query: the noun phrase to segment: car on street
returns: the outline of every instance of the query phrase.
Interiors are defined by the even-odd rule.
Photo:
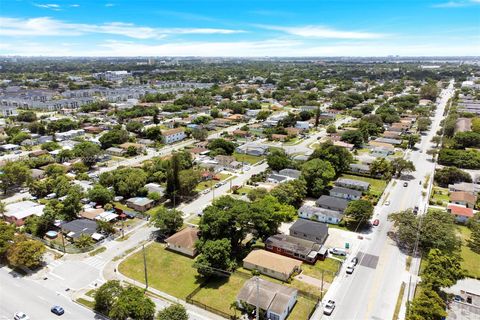
[[[22,312],[18,312],[14,314],[14,320],[28,320],[30,319],[29,316]]]
[[[54,306],[51,308],[51,312],[59,316],[64,314],[65,313],[64,309],[60,306]]]
[[[388,200],[386,200],[384,204],[386,205],[384,206],[389,206],[390,205],[390,201]]]
[[[375,219],[373,222],[373,226],[378,226],[379,224],[379,219]]]
[[[356,266],[358,263],[359,259],[357,257],[353,257],[351,260],[351,264],[354,266]]]
[[[346,271],[347,274],[352,274],[354,271],[354,266],[353,264],[349,264],[351,265],[347,266]]]
[[[331,315],[333,312],[335,308],[335,301],[329,299],[324,307],[323,312],[326,315]]]
[[[403,185],[403,187],[407,187],[408,186],[408,182],[404,182]]]
[[[416,214],[418,213],[419,207],[417,206],[415,206],[413,210],[413,213]]]
[[[347,253],[345,249],[339,248],[332,248],[328,251],[332,254],[343,256],[346,256]]]

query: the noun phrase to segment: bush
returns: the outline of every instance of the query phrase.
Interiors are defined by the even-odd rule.
[[[480,169],[480,152],[473,150],[460,150],[446,149],[442,149],[439,154],[438,160],[439,164],[449,166],[453,166],[461,168],[470,169]]]

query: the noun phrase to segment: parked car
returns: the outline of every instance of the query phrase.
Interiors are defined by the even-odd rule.
[[[346,256],[347,253],[345,249],[339,248],[332,248],[328,251],[332,254],[343,256]]]
[[[334,309],[335,309],[335,301],[331,300],[328,300],[328,301],[324,307],[323,312],[326,315],[330,315],[332,314]]]
[[[379,219],[375,219],[373,222],[373,226],[378,226],[379,224]]]
[[[384,206],[389,206],[390,205],[390,201],[388,200],[386,200],[384,204],[386,205]]]
[[[354,266],[353,264],[349,264],[351,265],[347,266],[346,271],[347,274],[352,274],[354,270]]]
[[[355,266],[358,264],[359,259],[357,257],[353,257],[351,260],[351,265],[352,263],[354,267]]]
[[[51,308],[51,312],[59,316],[64,314],[65,313],[64,309],[60,306],[54,306]]]
[[[408,182],[404,182],[403,185],[403,187],[407,187],[408,186]]]
[[[415,206],[413,210],[413,213],[416,214],[418,213],[419,207],[417,206]]]
[[[29,320],[30,318],[25,313],[21,312],[18,312],[14,314],[14,320]]]

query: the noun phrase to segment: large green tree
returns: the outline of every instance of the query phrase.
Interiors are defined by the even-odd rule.
[[[0,185],[5,195],[9,190],[13,192],[13,188],[18,187],[24,184],[31,176],[31,171],[25,163],[21,161],[9,161],[1,168],[0,173]]]
[[[224,271],[228,272],[233,270],[235,266],[235,261],[231,257],[231,249],[232,251],[230,240],[226,238],[222,239],[216,240],[208,240],[200,246],[200,254],[195,261],[194,265],[197,269],[198,273],[204,276],[209,276],[221,273]]]
[[[412,161],[403,159],[404,158],[397,157],[392,160],[391,163],[393,170],[397,177],[400,177],[403,173],[415,171],[415,166]]]
[[[459,255],[454,253],[445,253],[437,249],[431,249],[429,253],[428,253],[426,266],[422,273],[422,282],[428,283],[434,290],[438,290],[443,287],[444,288],[451,287],[459,280],[466,276],[466,271],[461,266],[461,259]]]
[[[287,204],[291,205],[297,208],[301,206],[307,194],[307,190],[306,183],[304,179],[297,179],[289,181],[280,184],[273,189],[270,194],[276,198],[277,198],[280,203]]]
[[[23,236],[18,236],[14,241],[12,245],[8,248],[7,253],[7,259],[10,265],[17,267],[24,267],[32,269],[36,268],[41,266],[43,261],[43,256],[46,250],[44,245],[41,241],[33,240],[29,239]]]
[[[0,220],[0,260],[4,256],[8,249],[11,245],[14,238],[15,231],[15,227],[13,225],[9,224],[2,220]]]
[[[98,158],[98,157],[101,153],[101,151],[100,147],[96,144],[92,142],[88,141],[83,141],[83,142],[76,144],[73,149],[73,152],[75,156],[81,158],[82,161],[86,166],[91,167],[97,162]]]
[[[327,185],[330,181],[334,179],[335,175],[335,171],[333,167],[330,162],[318,159],[313,159],[306,162],[302,167],[302,176],[306,183],[308,195],[315,197],[320,196],[325,189]]]
[[[380,176],[384,179],[389,180],[392,176],[393,172],[393,168],[390,162],[384,158],[376,158],[370,165],[370,171],[371,175],[376,176]]]
[[[274,149],[270,151],[270,152],[267,156],[267,163],[271,169],[277,171],[287,168],[291,165],[291,160],[283,149]]]
[[[312,154],[309,159],[318,159],[328,161],[333,167],[337,175],[338,174],[349,170],[349,166],[353,161],[353,157],[351,153],[346,149],[342,147],[333,145],[333,142],[324,142],[317,147]]]
[[[99,184],[95,184],[88,192],[88,197],[89,199],[97,204],[102,205],[102,206],[112,201],[114,196],[114,195],[110,190]]]
[[[181,228],[183,224],[182,212],[174,209],[168,209],[163,206],[161,206],[152,211],[151,218],[150,222],[153,223],[155,227],[159,228],[159,230],[162,234],[169,235],[173,234]]]
[[[106,149],[112,147],[112,146],[124,143],[128,141],[129,137],[128,131],[121,129],[115,128],[103,134],[99,139],[100,142],[103,149]]]
[[[347,219],[346,219],[349,224],[365,224],[371,219],[373,212],[374,208],[370,201],[361,199],[359,200],[354,200],[349,202],[346,209],[345,209],[344,213]]]

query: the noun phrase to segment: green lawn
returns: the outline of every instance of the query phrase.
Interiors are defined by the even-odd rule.
[[[238,162],[246,162],[250,164],[254,164],[264,159],[266,158],[262,156],[255,156],[246,154],[242,154],[234,152],[233,155]]]
[[[83,298],[79,298],[75,301],[83,305],[88,308],[93,310],[94,306],[94,302]]]
[[[303,273],[318,279],[322,279],[322,270],[324,270],[324,281],[331,283],[334,277],[340,266],[340,262],[337,260],[328,258],[323,261],[317,261],[315,265],[311,265],[304,263],[302,266]]]
[[[310,313],[313,309],[315,306],[315,301],[310,300],[302,297],[298,297],[295,305],[289,316],[286,318],[289,320],[308,320]]]
[[[114,202],[114,207],[115,207],[124,211],[126,210],[127,211],[134,211],[134,210],[119,202]]]
[[[443,206],[444,205],[448,204],[449,200],[448,190],[447,188],[443,188],[436,186],[434,186],[431,195],[431,201],[433,201],[435,205],[440,205],[440,203],[441,201]]]
[[[370,178],[366,177],[347,174],[342,174],[341,178],[353,179],[354,180],[364,181],[370,183],[370,194],[375,196],[380,197],[387,185],[387,181],[379,179]]]
[[[229,174],[220,173],[216,175],[220,180],[213,180],[203,181],[198,184],[195,190],[198,192],[205,190],[210,188],[219,182],[227,179],[232,175]]]
[[[197,275],[196,269],[192,268],[193,260],[189,258],[173,252],[166,250],[162,244],[154,243],[145,248],[146,254],[148,274],[148,279],[149,285],[159,290],[167,293],[178,298],[184,299],[189,294],[200,285]],[[143,252],[139,251],[128,258],[119,265],[119,271],[126,276],[140,282],[144,283]]]
[[[102,246],[98,248],[93,251],[89,252],[90,257],[91,256],[94,256],[95,255],[103,252],[106,251],[106,247]]]
[[[297,137],[295,137],[291,139],[284,143],[282,144],[285,146],[292,146],[300,143],[302,140]]]
[[[197,225],[200,223],[201,217],[197,216],[199,215],[195,215],[193,216],[188,220],[186,221],[189,223]]]
[[[480,267],[479,269],[480,254],[474,252],[468,247],[467,242],[470,239],[471,231],[468,227],[464,226],[458,226],[459,234],[462,240],[461,252],[461,256],[463,260],[462,263],[462,268],[466,269],[469,275],[473,277],[480,277]]]
[[[246,279],[234,274],[227,278],[217,278],[212,280],[195,295],[193,299],[214,308],[229,314],[234,315],[234,309],[229,306],[235,301],[238,293],[246,281]]]

